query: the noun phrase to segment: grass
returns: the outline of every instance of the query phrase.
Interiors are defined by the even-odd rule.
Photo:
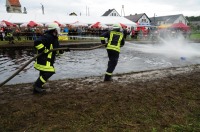
[[[190,39],[200,39],[200,34],[191,34]]]

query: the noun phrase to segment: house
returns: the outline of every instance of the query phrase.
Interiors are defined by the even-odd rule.
[[[157,26],[166,24],[169,25],[176,23],[182,23],[186,25],[188,24],[188,23],[187,19],[182,15],[184,14],[179,14],[175,15],[170,15],[166,16],[154,17],[150,18],[153,25],[157,25]]]
[[[120,16],[120,14],[114,9],[109,9],[109,10],[105,12],[102,16]]]
[[[6,0],[6,11],[9,13],[22,13],[21,9],[21,5],[19,1],[20,0]]]
[[[200,21],[190,21],[190,24],[194,26],[195,27],[200,27]]]
[[[68,15],[70,16],[76,16],[78,15],[74,12],[73,12]]]
[[[144,13],[140,14],[138,14],[132,15],[132,14],[128,16],[126,16],[124,17],[134,22],[139,24],[140,23],[145,23],[150,25],[151,21],[149,17]]]

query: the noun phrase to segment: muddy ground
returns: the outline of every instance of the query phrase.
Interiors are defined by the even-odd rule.
[[[90,132],[103,131],[107,132],[126,131],[136,132],[151,131],[200,131],[200,65],[193,65],[184,67],[140,72],[116,75],[113,78],[113,82],[103,82],[103,77],[92,77],[76,79],[69,79],[54,81],[49,81],[45,86],[48,92],[44,95],[36,95],[32,94],[32,84],[28,84],[6,85],[0,88],[0,131],[21,131],[25,132],[54,131],[69,131]]]

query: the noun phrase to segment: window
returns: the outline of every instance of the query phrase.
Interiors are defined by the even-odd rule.
[[[147,22],[146,19],[142,19],[142,22]]]
[[[118,14],[114,13],[111,13],[111,16],[116,16]]]

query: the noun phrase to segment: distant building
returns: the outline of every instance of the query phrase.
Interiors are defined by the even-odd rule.
[[[171,25],[169,24],[179,23],[181,22],[185,24],[186,26],[188,23],[188,22],[186,18],[181,14],[175,15],[162,16],[158,17],[152,17],[150,18],[144,13],[140,14],[138,14],[126,16],[124,17],[136,23],[148,23],[148,24],[157,26],[166,24]]]
[[[102,16],[120,16],[120,14],[114,9],[109,9],[109,10],[105,12]]]
[[[188,20],[182,15],[184,14],[179,14],[175,15],[170,15],[166,16],[154,17],[150,18],[153,24],[159,26],[159,25],[168,24],[180,23],[180,22],[186,25],[188,25]]]
[[[190,24],[192,24],[194,26],[200,26],[200,21],[191,21]]]
[[[6,0],[6,11],[9,13],[22,13],[21,9],[21,5],[19,1],[20,0]]]
[[[128,16],[125,16],[125,18],[126,18],[133,22],[138,23],[145,23],[150,24],[151,22],[150,18],[144,13],[140,14],[138,14],[132,15],[132,14]]]
[[[76,16],[78,15],[74,12],[73,12],[68,15],[70,16]]]

